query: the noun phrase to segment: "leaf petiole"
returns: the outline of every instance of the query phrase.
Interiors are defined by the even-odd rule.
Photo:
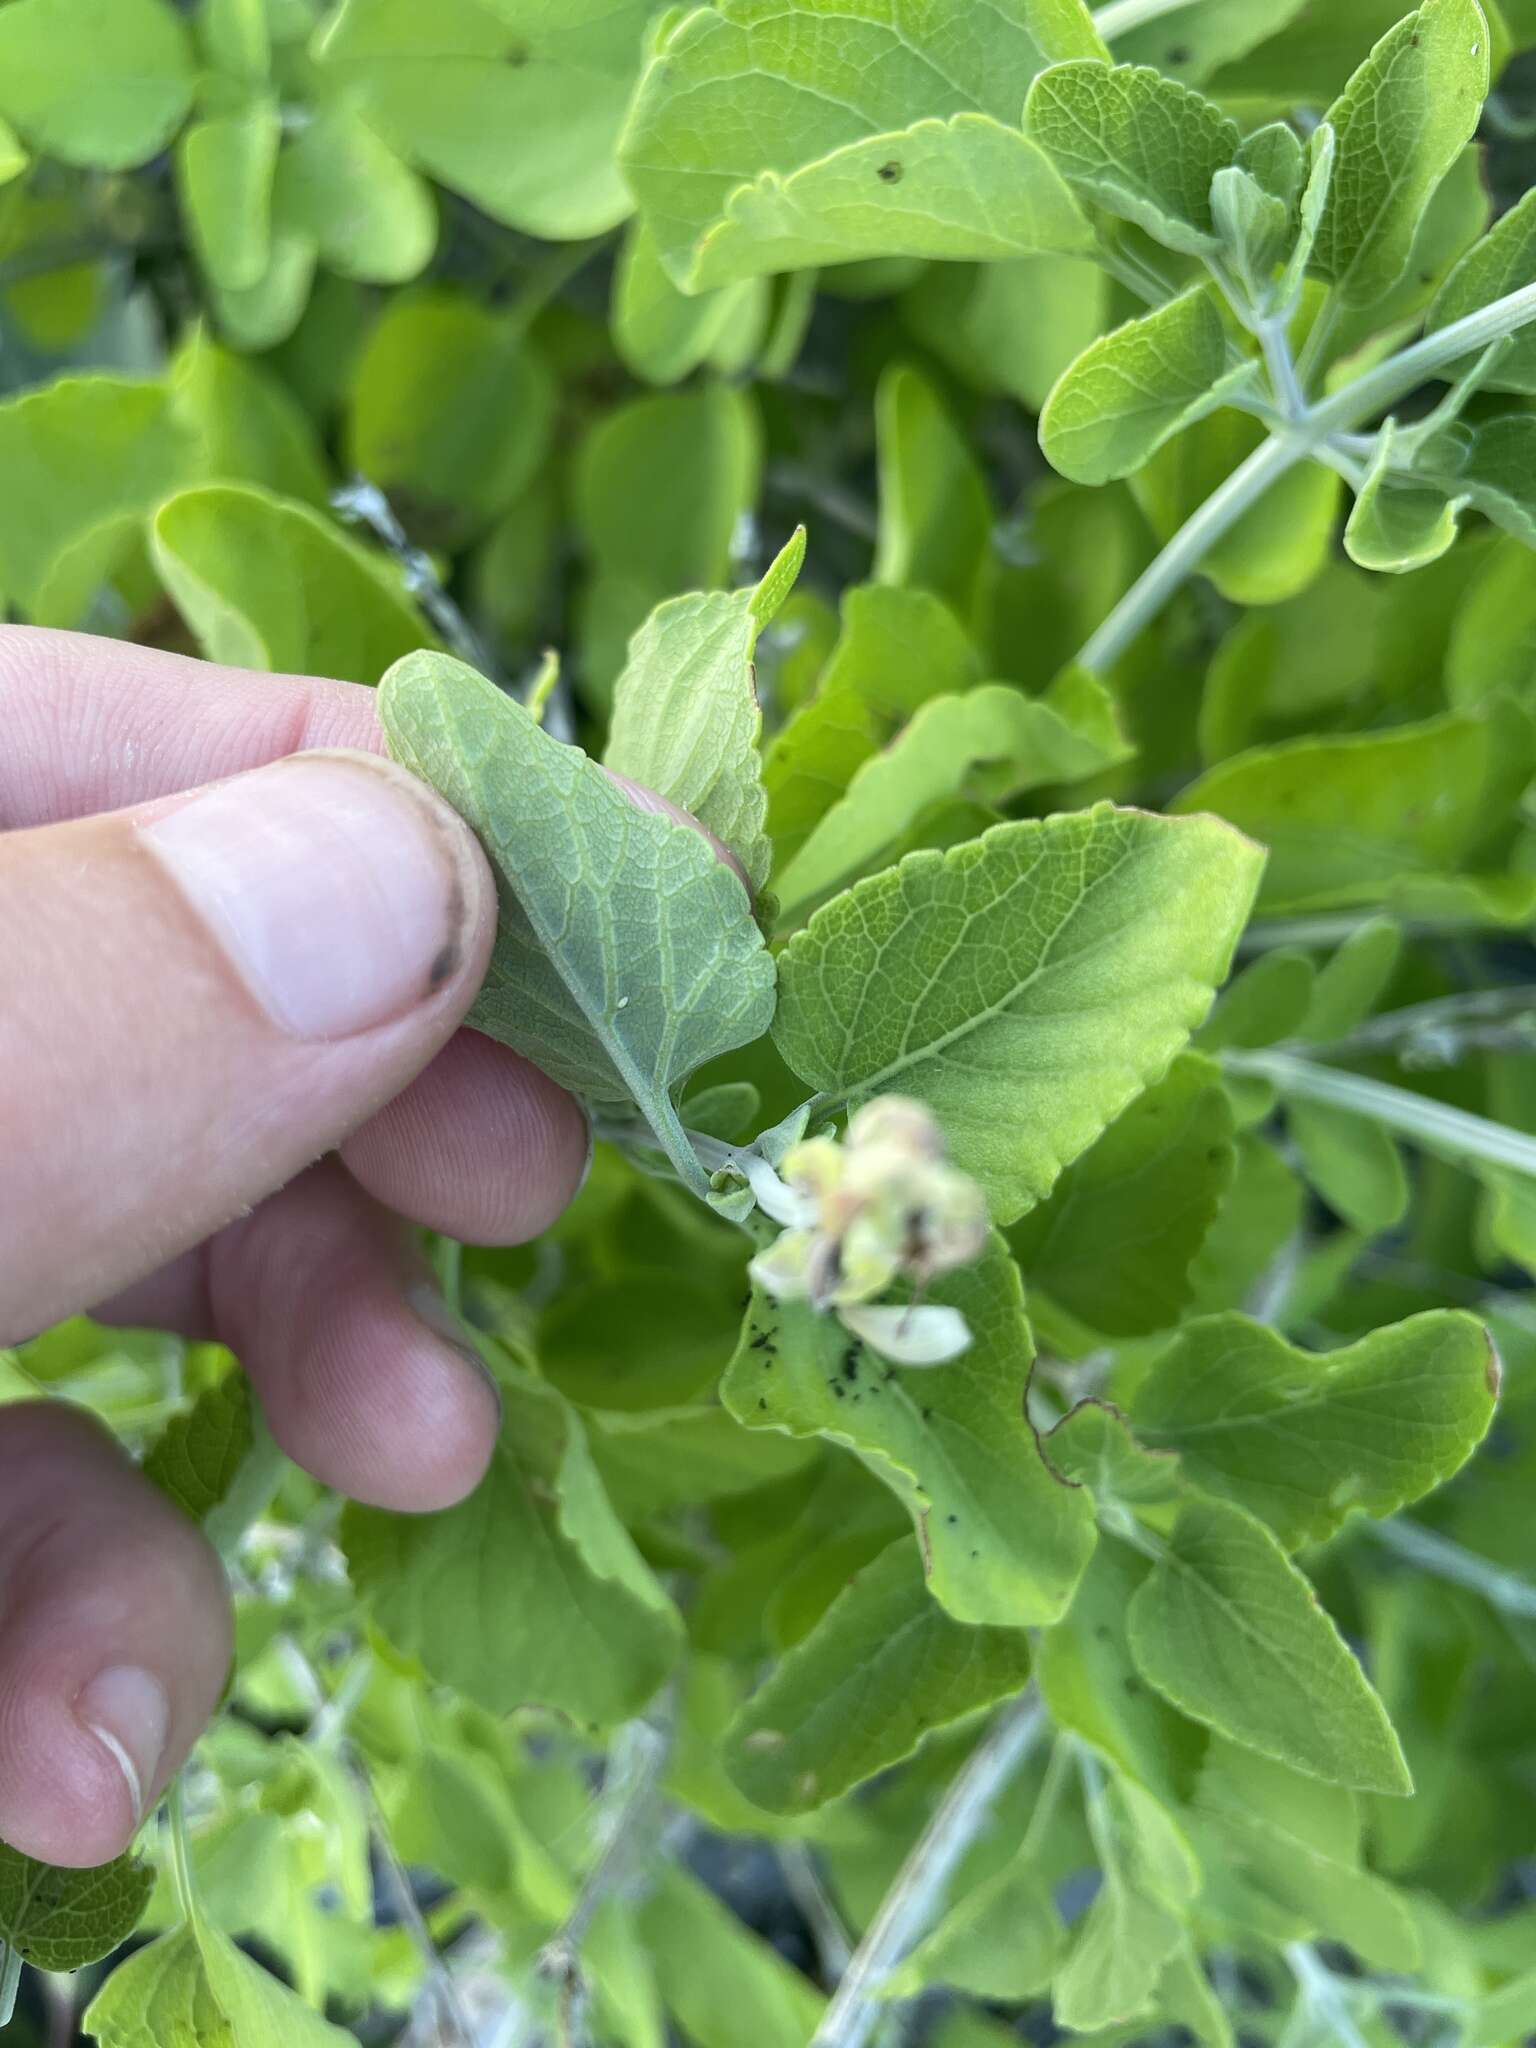
[[[8,2027],[14,2017],[23,1965],[20,1952],[0,1939],[0,2031]]]

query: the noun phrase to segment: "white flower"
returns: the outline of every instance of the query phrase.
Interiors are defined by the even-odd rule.
[[[926,1105],[901,1097],[879,1097],[853,1114],[844,1144],[827,1135],[799,1142],[785,1153],[780,1178],[768,1170],[750,1179],[765,1213],[791,1227],[751,1262],[752,1277],[779,1300],[807,1300],[818,1312],[833,1307],[847,1327],[895,1363],[940,1364],[964,1351],[971,1339],[963,1317],[953,1308],[917,1306],[874,1309],[865,1307],[903,1277],[922,1289],[933,1277],[976,1259],[984,1248],[989,1224],[980,1186],[946,1161],[941,1129]]]

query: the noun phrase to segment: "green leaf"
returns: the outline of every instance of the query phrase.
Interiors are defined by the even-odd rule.
[[[759,589],[679,598],[660,607],[632,641],[629,662],[616,683],[605,765],[666,797],[690,813],[739,859],[755,894],[766,882],[773,855],[765,826],[767,803],[759,751],[762,716],[757,698],[753,658],[758,637],[791,589],[806,547],[803,527]]]
[[[1169,248],[1195,255],[1212,253],[1220,246],[1211,206],[1211,186],[1217,172],[1235,162],[1241,140],[1237,127],[1212,101],[1149,68],[1078,61],[1059,65],[1042,74],[1029,91],[1025,127],[1070,183],[1109,213],[1135,224]]]
[[[1458,535],[1460,515],[1469,501],[1468,496],[1450,497],[1431,480],[1419,478],[1394,466],[1397,429],[1390,420],[1381,432],[1369,472],[1357,496],[1343,538],[1349,557],[1362,568],[1385,573],[1407,573],[1436,561],[1453,546]]]
[[[186,26],[168,0],[14,0],[0,11],[0,112],[38,153],[66,163],[107,170],[123,170],[144,163],[172,140],[191,106],[195,74]]]
[[[516,501],[538,469],[550,444],[556,400],[551,373],[512,317],[486,309],[464,292],[430,285],[392,298],[359,357],[349,392],[345,447],[349,466],[388,494],[408,527],[429,543],[460,546]]]
[[[769,796],[769,828],[783,873],[821,820],[846,792],[859,768],[891,740],[906,720],[933,695],[963,689],[981,679],[980,656],[950,609],[930,592],[882,586],[856,586],[843,593],[841,633],[816,695],[796,712],[772,742],[765,760],[764,777]]]
[[[416,277],[431,259],[437,242],[437,212],[430,190],[347,104],[323,105],[283,154],[276,181],[276,206],[287,229],[313,240],[323,264],[341,276],[379,284],[400,283]]]
[[[1303,9],[1308,0],[1276,0],[1260,9],[1250,0],[1194,0],[1113,38],[1113,51],[1116,61],[1164,69],[1190,85],[1204,85],[1222,66],[1244,56],[1278,32]]]
[[[247,1381],[236,1370],[203,1392],[186,1412],[172,1418],[143,1456],[142,1473],[190,1517],[199,1524],[228,1497],[255,1443],[253,1408]]]
[[[1398,282],[1408,263],[1418,225],[1433,193],[1477,127],[1490,78],[1489,26],[1475,0],[1429,0],[1384,35],[1325,116],[1337,135],[1337,157],[1329,196],[1313,251],[1313,268],[1331,281],[1345,306],[1370,306]]]
[[[1460,260],[1434,299],[1426,323],[1427,332],[1435,332],[1536,281],[1536,191],[1527,192]],[[1512,335],[1510,345],[1481,380],[1485,388],[1525,395],[1536,395],[1536,327],[1528,327]],[[1453,381],[1472,367],[1473,357],[1449,366],[1441,374]]]
[[[172,399],[175,416],[195,432],[203,450],[203,469],[210,480],[260,485],[281,496],[300,499],[323,509],[328,504],[329,480],[315,429],[285,384],[262,366],[215,343],[200,329],[187,338],[172,364]]]
[[[281,119],[276,100],[263,94],[239,110],[193,123],[180,140],[176,169],[190,237],[205,272],[217,289],[233,292],[249,290],[260,282],[271,260],[271,202],[281,134]]]
[[[1152,1795],[1131,1778],[1113,1778],[1090,1797],[1089,1820],[1103,1870],[1103,1883],[1077,1933],[1072,1949],[1054,1987],[1053,2000],[1057,2024],[1084,2032],[1130,2020],[1148,2011],[1163,1969],[1182,1937],[1185,1915],[1199,1888],[1200,1870],[1185,1835]]]
[[[326,2021],[290,1989],[242,1953],[225,1935],[200,1917],[141,1950],[116,1967],[86,2012],[83,2026],[103,2048],[266,2048],[278,2041],[291,2048],[331,2048],[354,2038]]]
[[[638,1909],[640,1932],[651,1957],[666,2004],[696,2048],[740,2048],[743,2014],[750,2014],[753,2048],[806,2048],[826,2005],[822,1995],[767,1942],[742,1924],[712,1892],[677,1865],[666,1866]]]
[[[533,236],[565,241],[604,233],[624,219],[631,207],[614,160],[614,145],[640,65],[651,0],[441,0],[427,11],[414,0],[346,0],[320,34],[316,51],[324,78],[352,100],[363,119],[399,156],[497,220]]]
[[[1081,1401],[1041,1439],[1041,1448],[1049,1463],[1072,1484],[1089,1488],[1098,1506],[1164,1506],[1179,1497],[1182,1486],[1176,1454],[1147,1450],[1135,1440],[1123,1415],[1108,1403],[1092,1398]]]
[[[1057,471],[1080,483],[1099,485],[1137,471],[1166,441],[1224,403],[1234,391],[1255,381],[1256,365],[1247,362],[1229,370],[1226,331],[1209,288],[1200,286],[1094,342],[1065,372],[1048,398],[1040,423],[1041,448]]]
[[[1192,1298],[1190,1271],[1232,1178],[1235,1162],[1231,1109],[1216,1065],[1195,1055],[1186,1055],[1118,1117],[1092,1147],[1065,1170],[1049,1198],[1012,1229],[1009,1238],[1031,1290],[1039,1289],[1093,1330],[1116,1336],[1130,1336],[1169,1328]]]
[[[1289,200],[1268,191],[1249,170],[1238,164],[1217,172],[1210,189],[1213,220],[1225,256],[1236,278],[1240,280],[1250,305],[1263,305],[1269,300],[1271,273],[1291,238],[1292,208]],[[1280,132],[1291,136],[1292,131],[1283,127]]]
[[[1183,1508],[1166,1549],[1130,1605],[1130,1643],[1140,1674],[1187,1714],[1246,1746],[1309,1775],[1360,1790],[1407,1795],[1413,1788],[1398,1740],[1380,1700],[1313,1591],[1263,1524],[1221,1501],[1203,1501]]]
[[[1056,1478],[1043,1462],[1022,1404],[1033,1353],[1018,1272],[996,1240],[981,1263],[937,1281],[926,1298],[960,1308],[974,1334],[971,1348],[943,1369],[906,1372],[884,1364],[830,1316],[756,1296],[721,1392],[727,1408],[747,1427],[824,1435],[850,1448],[906,1505],[918,1529],[933,1597],[959,1622],[1010,1627],[1050,1623],[1062,1614],[1095,1544],[1089,1497]]]
[[[19,176],[27,167],[29,160],[27,152],[9,124],[0,119],[0,185],[7,184]]]
[[[1415,1969],[1420,1959],[1416,1927],[1407,1903],[1387,1883],[1360,1867],[1360,1818],[1356,1799],[1217,1736],[1209,1745],[1188,1822],[1215,1890],[1201,1905],[1270,1939],[1293,1940],[1320,1937],[1345,1942],[1376,1969],[1400,1971]]]
[[[629,639],[656,606],[682,591],[716,588],[729,579],[734,541],[759,492],[761,430],[751,394],[717,382],[687,392],[643,397],[605,412],[577,454],[571,487],[575,526],[595,570],[582,605],[584,682],[601,703],[624,663]]]
[[[932,265],[900,301],[901,317],[916,337],[961,378],[983,392],[1006,394],[1038,414],[1059,376],[1108,325],[1109,279],[1095,263],[1068,256],[1038,255],[968,267],[947,262]]]
[[[430,634],[390,565],[363,549],[312,508],[243,486],[213,485],[178,493],[163,504],[150,526],[153,559],[166,588],[209,658],[234,666],[294,674],[317,674],[373,684],[391,664],[419,648]]]
[[[205,54],[213,70],[244,81],[260,81],[269,75],[272,53],[272,33],[266,0],[205,0],[198,19],[198,35]]]
[[[153,1885],[153,1872],[127,1854],[93,1869],[63,1869],[39,1862],[0,1842],[0,1941],[39,1971],[74,1972],[112,1953],[131,1935],[143,1916]]]
[[[600,1102],[637,1105],[687,1183],[702,1190],[704,1176],[678,1123],[670,1094],[703,1062],[761,1036],[773,1016],[774,974],[741,882],[696,832],[638,810],[585,754],[546,735],[522,707],[472,670],[445,656],[420,654],[395,665],[380,687],[379,712],[393,755],[433,784],[476,829],[499,875],[502,911],[490,972],[469,1021],[538,1062],[559,1082]]]
[[[1037,1653],[1037,1681],[1054,1723],[1092,1745],[1116,1770],[1133,1776],[1167,1804],[1187,1796],[1193,1788],[1207,1737],[1142,1680],[1133,1660],[1127,1637],[1129,1610],[1150,1572],[1147,1562],[1124,1544],[1108,1538],[1099,1542],[1066,1617],[1041,1638]],[[1047,1455],[1058,1456],[1064,1439],[1077,1433],[1086,1414],[1112,1420],[1103,1408],[1076,1411],[1078,1422],[1061,1426],[1047,1442]],[[1129,1438],[1123,1427],[1115,1431],[1122,1452]],[[1175,1461],[1162,1456],[1157,1461],[1166,1471]]]
[[[1484,871],[1507,843],[1512,808],[1536,761],[1536,748],[1526,721],[1510,709],[1486,708],[1377,732],[1302,739],[1243,753],[1216,767],[1174,800],[1175,812],[1215,811],[1269,847],[1270,856],[1259,904],[1269,914],[1355,905],[1437,906],[1464,899],[1468,891],[1454,880],[1465,871]],[[1478,888],[1496,910],[1502,889],[1492,873]]]
[[[1470,504],[1529,548],[1536,549],[1536,483],[1533,479],[1533,464],[1536,460],[1536,418],[1527,413],[1513,413],[1469,425],[1460,423],[1435,436],[1418,453],[1415,467],[1441,491],[1455,494],[1459,502]]]
[[[1401,1152],[1391,1135],[1375,1123],[1332,1106],[1294,1103],[1288,1111],[1288,1130],[1298,1152],[1301,1169],[1320,1195],[1350,1228],[1372,1235],[1392,1228],[1406,1215],[1411,1194]]]
[[[622,165],[668,270],[686,291],[721,285],[764,272],[883,255],[991,258],[1086,247],[1086,224],[1058,176],[1016,125],[1027,87],[1045,62],[1102,51],[1078,0],[1008,0],[962,19],[936,15],[917,0],[832,6],[829,0],[797,0],[772,8],[757,0],[723,0],[689,15],[665,40],[643,79],[621,146]]]
[[[554,1390],[508,1367],[499,1376],[507,1419],[490,1470],[475,1493],[459,1506],[434,1516],[410,1516],[350,1505],[343,1518],[342,1541],[354,1585],[383,1634],[431,1675],[498,1715],[532,1703],[551,1707],[590,1727],[609,1726],[639,1711],[668,1673],[681,1647],[681,1626],[671,1603],[634,1548],[606,1498],[575,1411]]]
[[[874,578],[880,583],[926,589],[947,601],[963,622],[972,616],[990,558],[993,515],[989,490],[973,449],[933,386],[916,371],[899,363],[882,374],[875,400],[881,512]]]
[[[1371,1015],[1387,991],[1403,952],[1402,928],[1387,918],[1376,918],[1359,925],[1318,972],[1309,1005],[1297,1035],[1315,1042],[1330,1043],[1347,1037]]]
[[[287,340],[297,326],[309,300],[318,254],[312,239],[275,222],[268,265],[260,280],[247,289],[229,292],[210,283],[210,293],[220,330],[237,347],[247,351],[263,351]]]
[[[1022,1629],[964,1626],[946,1613],[928,1590],[915,1539],[905,1537],[856,1574],[810,1634],[784,1657],[725,1732],[723,1757],[732,1779],[751,1801],[776,1813],[813,1810],[911,1754],[926,1734],[1021,1690],[1029,1678],[1029,1639]]]
[[[165,384],[102,374],[63,378],[0,404],[0,469],[8,486],[0,502],[0,592],[23,617],[35,618],[51,578],[55,582],[43,623],[75,625],[113,561],[94,562],[69,590],[55,576],[64,553],[93,530],[121,520],[119,555],[128,550],[142,515],[192,474],[197,456],[191,435],[177,422]]]
[[[1010,685],[986,684],[960,695],[930,698],[886,750],[871,754],[854,773],[843,796],[825,814],[775,882],[782,915],[790,918],[871,867],[931,806],[972,791],[997,804],[1044,785],[1069,784],[1098,774],[1128,757],[1130,749],[1119,729],[1114,702],[1095,678],[1072,672],[1044,699],[1031,699]]]
[[[1242,969],[1222,995],[1198,1039],[1203,1050],[1263,1047],[1291,1038],[1300,1030],[1314,992],[1316,972],[1310,955],[1291,948],[1279,947],[1267,952]]]
[[[1256,849],[1212,820],[1178,822],[1103,806],[1078,815],[1003,825],[945,854],[921,852],[850,890],[817,913],[780,955],[780,1000],[773,1036],[790,1067],[831,1101],[857,1102],[893,1089],[925,1099],[942,1119],[956,1162],[983,1182],[999,1222],[1009,1223],[1048,1193],[1059,1175],[1170,1062],[1202,1019],[1229,964],[1260,873]]]
[[[1228,529],[1201,561],[1200,570],[1230,602],[1243,606],[1272,606],[1301,593],[1323,572],[1333,554],[1342,481],[1332,471],[1310,461],[1293,467]],[[1266,438],[1264,424],[1229,407],[1210,413],[1160,448],[1132,480],[1131,489],[1160,543],[1165,544]]]
[[[629,368],[651,384],[675,384],[706,361],[721,368],[742,367],[755,356],[765,337],[770,292],[766,280],[757,279],[691,296],[681,292],[664,267],[648,222],[638,217],[630,223],[615,274],[612,324],[614,345]]]
[[[1354,1510],[1386,1517],[1435,1489],[1464,1465],[1490,1426],[1498,1385],[1498,1366],[1486,1328],[1468,1314],[1429,1312],[1383,1328],[1340,1350],[1314,1356],[1292,1346],[1273,1330],[1235,1314],[1206,1318],[1188,1325],[1159,1358],[1135,1399],[1132,1420],[1142,1442],[1179,1453],[1188,1480],[1263,1519],[1288,1550],[1337,1532]]]
[[[1021,1853],[960,1899],[885,1982],[885,1995],[893,1999],[913,1998],[930,1986],[946,1986],[984,1999],[1015,2003],[1043,1994],[1056,1974],[1066,1947],[1066,1932],[1046,1881]]]
[[[690,278],[716,286],[783,271],[889,256],[996,261],[1037,253],[1076,254],[1092,245],[1089,227],[1068,188],[1045,154],[1015,127],[982,113],[962,113],[945,120],[929,119],[839,149],[785,177],[771,170],[729,194],[720,220],[710,229]]]

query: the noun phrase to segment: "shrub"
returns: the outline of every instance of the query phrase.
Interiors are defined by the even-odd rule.
[[[1002,2043],[1044,2023],[1097,2039],[1514,2041],[1536,2026],[1529,1860],[1536,1822],[1530,1549],[1536,1073],[1530,1024],[1536,734],[1536,195],[1528,194],[1530,2],[1238,0],[723,0],[694,10],[615,0],[10,0],[0,7],[0,592],[12,616],[374,685],[390,747],[472,820],[507,883],[496,970],[471,1019],[583,1096],[602,1140],[588,1187],[543,1245],[510,1252],[432,1241],[445,1292],[502,1388],[506,1423],[489,1477],[464,1506],[428,1519],[339,1504],[279,1460],[226,1353],[74,1322],[0,1357],[0,1389],[92,1404],[221,1545],[238,1587],[239,1654],[226,1709],[132,1859],[81,1876],[0,1852],[1,2005],[22,1962],[71,1970],[152,1934],[94,1989],[84,2028],[106,2046],[408,2038],[538,2040],[713,2048]],[[631,809],[600,761],[697,815],[751,888],[684,827]]]

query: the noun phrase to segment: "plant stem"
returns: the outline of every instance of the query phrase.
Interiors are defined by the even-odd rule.
[[[1290,469],[1309,457],[1339,467],[1340,450],[1329,446],[1335,436],[1349,435],[1444,369],[1536,320],[1536,284],[1507,295],[1420,340],[1316,405],[1304,405],[1292,420],[1241,464],[1189,519],[1083,647],[1078,664],[1100,675],[1114,664],[1231,527]],[[1301,357],[1298,382],[1306,377],[1316,329]]]
[[[604,1817],[604,1843],[564,1923],[539,1952],[536,1968],[560,1987],[569,2012],[582,2002],[581,1950],[596,1910],[626,1877],[639,1837],[652,1830],[662,1777],[672,1746],[672,1720],[676,1702],[668,1695],[663,1724],[641,1718],[626,1724],[615,1737],[609,1762],[611,1809]]]
[[[1423,1149],[1460,1167],[1490,1165],[1536,1178],[1536,1139],[1470,1112],[1459,1110],[1420,1094],[1279,1050],[1232,1051],[1223,1054],[1223,1063],[1233,1071],[1261,1076],[1272,1081],[1283,1096],[1340,1108],[1394,1130]]]
[[[15,2012],[23,1964],[20,1952],[0,1940],[0,2029],[8,2028]]]
[[[475,2048],[478,2032],[454,1978],[427,1925],[408,1872],[395,1844],[365,1765],[355,1748],[349,1746],[346,1762],[367,1814],[373,1847],[393,1895],[400,1924],[408,1934],[425,1967],[430,1995],[438,2010],[440,2023],[434,2037],[447,2048],[451,2034],[456,2037],[460,2048]]]
[[[1519,1575],[1495,1564],[1417,1522],[1396,1519],[1378,1522],[1368,1520],[1359,1526],[1377,1542],[1431,1575],[1474,1592],[1503,1614],[1536,1622],[1536,1586]]]
[[[1342,2048],[1368,2048],[1365,2039],[1340,1993],[1335,1979],[1307,1943],[1292,1943],[1285,1950],[1287,1962],[1297,1983],[1302,2004],[1326,2024]]]
[[[1536,285],[1529,285],[1505,296],[1418,341],[1312,408],[1307,418],[1310,432],[1323,435],[1353,430],[1465,356],[1476,353],[1536,320]]]
[[[167,1801],[170,1835],[172,1876],[179,1905],[185,1922],[191,1924],[197,1917],[195,1886],[192,1869],[186,1814],[184,1779],[179,1773],[171,1787]]]
[[[1331,1057],[1368,1050],[1393,1052],[1403,1063],[1418,1066],[1450,1066],[1463,1050],[1488,1047],[1536,1050],[1536,984],[1507,984],[1427,1001],[1383,1013],[1368,1020],[1347,1036],[1316,1051]]]
[[[1088,640],[1078,658],[1079,666],[1100,675],[1115,663],[1240,517],[1266,494],[1269,488],[1310,452],[1302,439],[1275,435],[1254,451],[1189,519]]]
[[[1107,43],[1136,28],[1173,14],[1184,11],[1193,4],[1195,0],[1110,0],[1093,12],[1094,26]]]
[[[863,2048],[883,2011],[878,1995],[882,1984],[928,1926],[940,1906],[955,1869],[985,1823],[996,1798],[1040,1739],[1047,1721],[1032,1687],[1008,1705],[962,1768],[906,1860],[858,1948],[810,2044],[810,2048]]]
[[[1307,404],[1289,342],[1288,318],[1281,316],[1266,318],[1259,323],[1257,331],[1275,394],[1285,417],[1292,421],[1301,419],[1307,411]]]

